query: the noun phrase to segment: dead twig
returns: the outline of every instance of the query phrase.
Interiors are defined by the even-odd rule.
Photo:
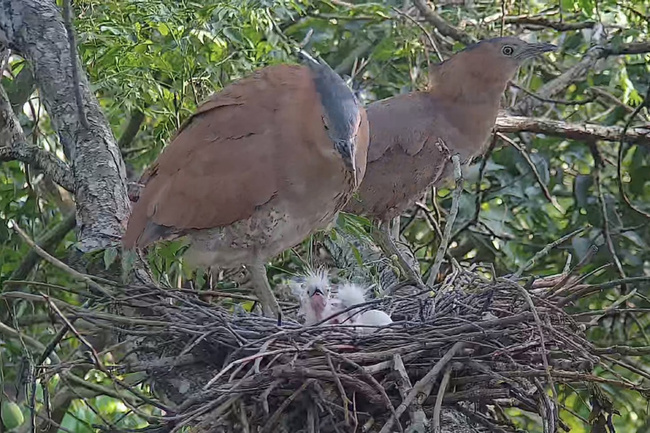
[[[434,406],[432,421],[432,429],[434,433],[440,433],[441,429],[441,422],[440,424],[442,407],[444,396],[450,380],[452,370],[448,367],[445,372],[441,381],[436,398],[436,402]]]

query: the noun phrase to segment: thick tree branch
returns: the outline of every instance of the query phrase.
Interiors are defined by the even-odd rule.
[[[77,105],[79,120],[85,129],[90,129],[83,107],[83,102],[81,92],[79,66],[76,54],[76,39],[72,22],[72,8],[70,4],[70,0],[63,0],[63,18],[68,40],[69,48],[71,55],[71,60],[72,76],[74,81],[75,101]]]
[[[645,54],[650,52],[650,41],[645,41],[641,42],[636,42],[625,44],[612,44],[607,46],[603,48],[602,57],[610,56],[623,55],[628,55]]]
[[[78,247],[85,252],[103,248],[120,239],[130,210],[126,189],[124,164],[112,133],[95,97],[91,91],[85,74],[80,74],[79,83],[84,111],[90,128],[85,128],[81,121],[76,104],[72,62],[77,60],[76,52],[71,52],[68,42],[68,37],[61,14],[55,3],[48,0],[12,0],[0,2],[0,42],[18,52],[32,64],[35,79],[45,106],[72,166],[77,207],[77,219],[80,230]]]
[[[16,160],[30,165],[41,170],[53,180],[67,190],[72,192],[74,189],[74,183],[72,173],[68,165],[51,153],[44,150],[34,145],[28,143],[18,120],[15,115],[4,89],[0,85],[0,161]]]
[[[551,28],[557,31],[573,31],[582,29],[593,28],[597,22],[593,21],[569,22],[551,20],[542,16],[505,16],[505,24],[531,26],[547,28]]]
[[[621,138],[623,132],[623,128],[619,126],[603,126],[594,124],[580,123],[571,123],[555,120],[516,116],[499,116],[496,121],[495,130],[498,132],[510,133],[515,132],[524,132],[539,133],[571,139],[578,140],[600,140],[618,142]],[[630,143],[650,145],[650,128],[640,127],[630,127],[626,132],[625,141]]]

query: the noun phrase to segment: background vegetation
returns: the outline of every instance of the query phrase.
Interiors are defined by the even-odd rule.
[[[345,75],[364,103],[425,87],[427,65],[452,54],[473,40],[505,35],[521,35],[527,39],[557,43],[560,51],[524,67],[506,93],[503,105],[510,113],[604,126],[649,125],[645,95],[649,92],[650,2],[644,0],[476,1],[438,1],[433,16],[420,12],[433,4],[398,0],[380,2],[231,0],[227,1],[129,0],[82,0],[74,2],[74,21],[82,63],[120,145],[132,181],[157,155],[179,125],[208,94],[266,64],[297,61],[291,50],[313,30],[307,47]],[[546,245],[573,233],[528,271],[539,276],[553,275],[581,262],[581,271],[593,283],[650,275],[650,231],[647,224],[650,198],[649,142],[631,145],[614,141],[579,140],[553,135],[514,133],[496,139],[494,151],[468,177],[449,254],[463,263],[491,263],[498,275],[513,273]],[[52,266],[38,261],[7,223],[12,219],[56,256],[63,258],[75,241],[72,196],[42,175],[16,160],[0,164],[0,273],[5,289],[47,294],[74,304],[83,303],[81,286]],[[33,358],[22,340],[3,332],[0,341],[0,375],[4,400],[17,401],[27,418],[30,403],[50,404],[64,431],[94,431],[97,423],[126,429],[144,427],[145,421],[113,398],[69,387],[65,405],[54,398],[63,388],[56,378],[33,389],[25,387],[39,360]],[[589,336],[598,345],[650,346],[648,283],[614,285],[575,309],[602,310],[615,303],[621,310],[603,317]],[[63,151],[33,84],[28,63],[13,54],[4,65],[2,80],[29,141],[64,158]],[[429,194],[401,220],[401,231],[419,258],[423,272],[431,265],[439,239],[434,229],[443,225],[451,201],[448,189]],[[0,300],[0,321],[47,346],[56,332],[47,304]],[[645,396],[602,386],[620,414],[613,419],[618,432],[650,431],[650,416]],[[159,279],[174,286],[191,276],[177,256],[177,245],[160,246],[150,258]],[[299,271],[315,250],[313,239],[278,258],[274,268],[276,282]],[[585,73],[551,96],[533,96],[540,88],[587,59],[595,46],[610,49],[587,66]],[[574,432],[589,431],[590,405],[586,398],[566,397],[563,418]],[[72,338],[63,340],[58,355],[72,361],[85,355],[77,340]],[[522,430],[541,431],[540,421],[515,412],[510,413]],[[629,356],[623,361],[636,367],[649,381],[650,361],[647,356]],[[353,217],[340,219],[336,230],[358,233],[365,221]],[[101,385],[104,378],[99,371],[87,370],[85,381]],[[618,55],[617,47],[646,42],[634,53]],[[109,248],[99,259],[110,265],[117,255]],[[28,287],[8,280],[39,281],[46,285]],[[596,370],[605,377],[617,377],[619,371]],[[216,285],[222,290],[232,287],[229,277]],[[27,421],[16,431],[26,431]]]

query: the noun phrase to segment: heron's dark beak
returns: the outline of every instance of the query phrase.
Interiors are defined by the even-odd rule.
[[[534,46],[535,50],[541,53],[546,52],[556,51],[558,48],[558,46],[550,43],[539,43],[535,44],[531,44]]]
[[[341,140],[339,141],[335,141],[335,147],[341,156],[345,165],[346,169],[352,173],[354,177],[355,186],[358,186],[357,174],[356,169],[356,148],[355,143],[351,140]]]
[[[522,53],[522,57],[527,58],[535,57],[542,54],[546,52],[550,52],[558,50],[558,46],[548,43],[530,43]]]

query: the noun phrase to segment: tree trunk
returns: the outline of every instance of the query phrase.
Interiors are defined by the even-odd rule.
[[[77,219],[79,231],[77,247],[84,253],[107,247],[120,239],[130,211],[130,205],[127,194],[124,164],[111,130],[90,87],[85,73],[80,69],[79,82],[75,84],[72,61],[78,63],[76,49],[71,51],[67,33],[60,11],[51,0],[3,0],[0,4],[0,43],[17,52],[31,63],[37,87],[72,169],[77,207]],[[76,94],[79,90],[81,102],[77,103]]]

